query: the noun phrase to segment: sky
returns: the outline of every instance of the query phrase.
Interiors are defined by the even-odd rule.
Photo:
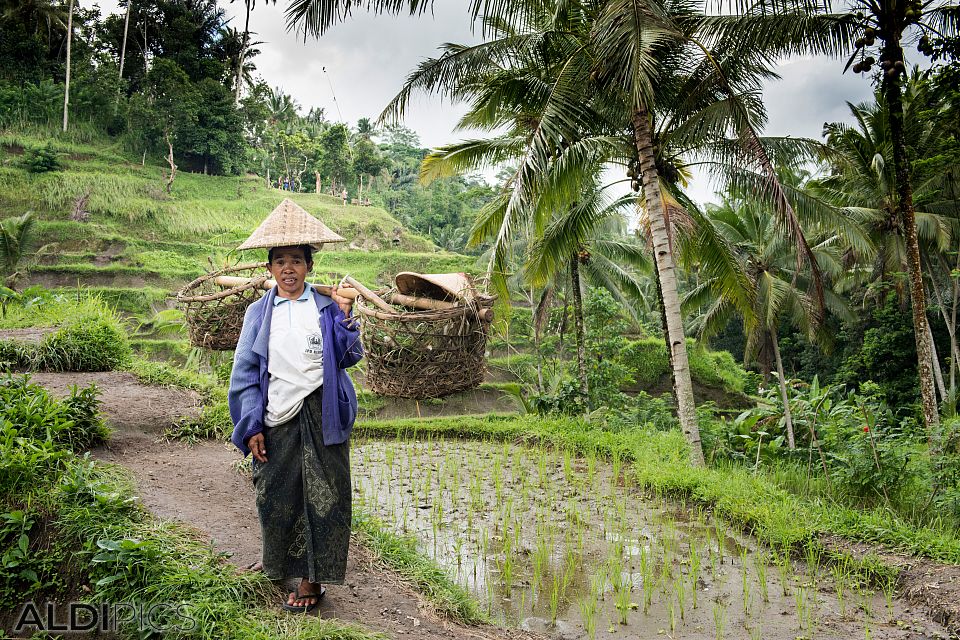
[[[479,39],[472,33],[465,2],[436,1],[432,16],[375,16],[361,12],[331,29],[320,40],[286,31],[284,12],[287,2],[280,0],[276,5],[260,0],[252,11],[250,27],[262,53],[255,60],[259,75],[292,96],[306,112],[311,107],[324,107],[328,119],[355,125],[360,117],[375,119],[401,87],[406,76],[424,59],[438,55],[438,47],[445,42],[472,43]],[[846,101],[859,102],[870,98],[871,88],[867,78],[851,73],[841,74],[842,63],[826,58],[798,58],[787,61],[776,70],[783,79],[765,84],[764,97],[770,119],[762,134],[820,138],[824,122],[850,121]],[[424,146],[433,147],[457,141],[471,135],[454,129],[465,108],[422,93],[412,100],[403,123],[418,133]],[[714,187],[707,176],[696,174],[689,190],[692,197],[700,203],[712,200]],[[235,28],[243,29],[244,0],[230,2],[220,1]],[[115,0],[100,1],[104,13],[117,12]],[[81,5],[88,5],[89,0],[80,0]]]

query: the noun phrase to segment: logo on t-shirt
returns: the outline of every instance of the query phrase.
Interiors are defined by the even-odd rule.
[[[322,337],[320,333],[307,334],[307,344],[304,353],[308,358],[316,359],[320,359],[322,355]]]

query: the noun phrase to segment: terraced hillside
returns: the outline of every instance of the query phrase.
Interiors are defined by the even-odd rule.
[[[100,143],[52,143],[65,170],[36,174],[26,171],[22,162],[26,150],[42,145],[40,140],[23,135],[0,136],[0,218],[33,211],[38,219],[37,238],[41,247],[22,284],[40,284],[50,288],[88,286],[118,303],[122,310],[142,315],[161,306],[168,293],[214,265],[263,257],[255,252],[240,257],[232,251],[286,195],[292,198],[349,241],[346,245],[318,253],[316,270],[350,274],[371,284],[385,280],[386,275],[404,269],[429,271],[472,270],[473,259],[437,249],[429,240],[410,233],[382,208],[342,205],[340,199],[324,195],[291,193],[268,187],[257,176],[223,177],[178,172],[170,193],[165,189],[164,167],[131,157],[118,148]]]

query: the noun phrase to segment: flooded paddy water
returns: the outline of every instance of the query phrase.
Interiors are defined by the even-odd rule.
[[[946,638],[944,630],[897,597],[891,586],[874,589],[860,583],[847,567],[826,565],[812,552],[803,560],[762,546],[702,510],[647,496],[632,487],[620,461],[574,456],[567,452],[502,443],[440,439],[374,441],[358,439],[352,449],[355,502],[399,533],[415,536],[419,547],[483,603],[496,621],[565,638],[625,638],[762,639]]]

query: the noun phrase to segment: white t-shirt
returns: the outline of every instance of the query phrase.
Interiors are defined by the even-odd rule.
[[[295,417],[302,407],[304,399],[323,384],[323,368],[322,337],[318,311],[311,287],[306,284],[304,293],[296,300],[290,300],[279,296],[275,297],[270,330],[268,364],[269,382],[267,404],[264,422],[267,427],[280,425]]]

